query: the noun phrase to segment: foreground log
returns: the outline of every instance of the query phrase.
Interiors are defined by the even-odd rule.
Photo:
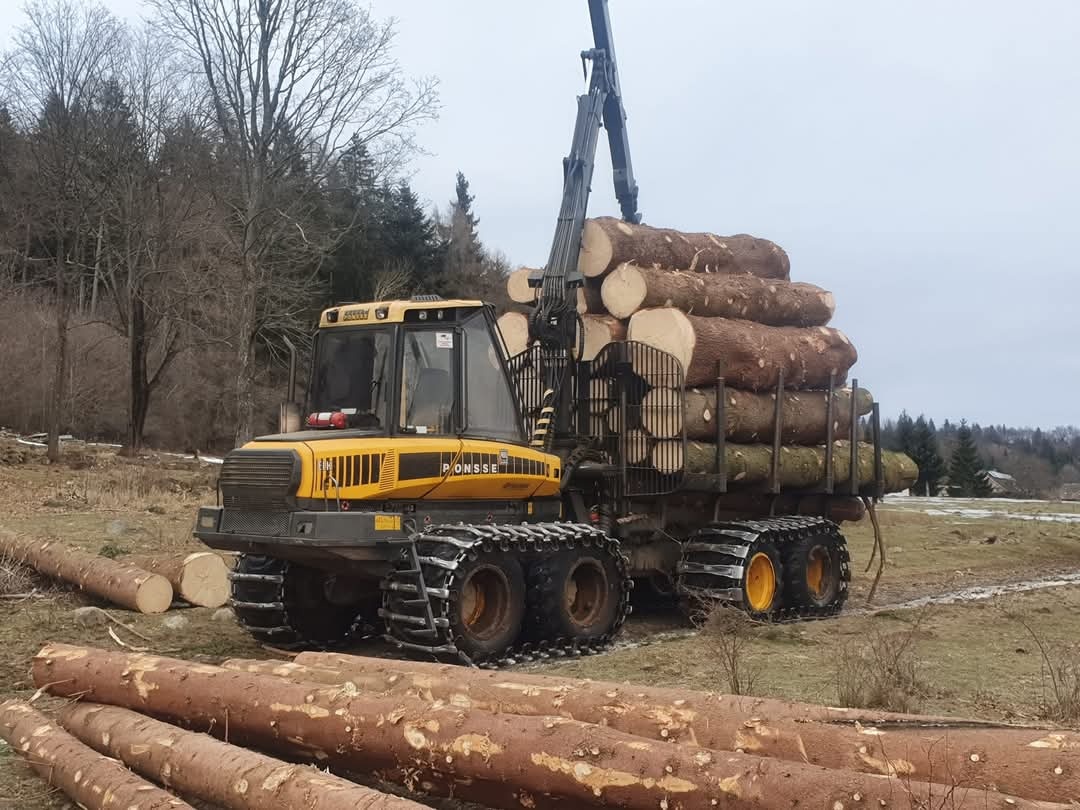
[[[516,702],[518,695],[524,694],[548,700],[548,713],[557,714],[570,694],[590,699],[597,705],[610,704],[611,713],[618,713],[622,705],[637,707],[654,722],[654,737],[676,740],[707,738],[709,728],[720,723],[720,718],[730,715],[745,721],[786,717],[798,722],[885,727],[1002,728],[1001,723],[965,718],[888,712],[871,709],[840,708],[751,696],[736,696],[704,691],[580,679],[555,675],[469,669],[459,666],[419,661],[386,659],[327,652],[300,652],[294,659],[295,664],[344,672],[351,678],[373,676],[388,689],[402,679],[423,676],[425,688],[454,694],[483,684],[501,690],[507,702]]]
[[[723,237],[708,233],[689,233],[643,225],[634,225],[615,218],[606,217],[587,220],[584,227],[578,268],[585,277],[600,277],[621,264],[629,262],[644,266],[656,266],[703,273],[749,274],[763,278],[788,279],[790,263],[786,253],[777,245],[767,240],[745,235]]]
[[[143,613],[161,613],[167,610],[173,599],[172,586],[166,578],[125,562],[91,554],[66,545],[60,541],[22,538],[10,533],[0,532],[0,552],[29,565],[44,575],[69,582],[83,590],[123,607]]]
[[[728,751],[739,750],[756,755],[872,774],[896,775],[967,788],[992,789],[1034,799],[1067,802],[1080,794],[1080,772],[1063,767],[1069,746],[1080,743],[1080,733],[1053,733],[1040,729],[942,729],[938,727],[884,729],[803,722],[784,717],[743,719],[738,713],[717,715],[692,727],[696,714],[683,703],[656,704],[623,696],[599,699],[589,688],[553,691],[517,681],[517,673],[504,673],[499,683],[463,683],[461,678],[405,673],[393,680],[377,675],[269,661],[225,661],[226,668],[281,677],[297,683],[350,684],[363,691],[421,698],[430,701],[453,701],[460,706],[467,700],[473,708],[529,716],[556,715],[649,738],[673,739],[672,725],[680,725],[680,739],[688,739],[705,748]]]
[[[784,373],[785,387],[795,389],[826,389],[832,373],[836,384],[842,384],[847,372],[857,359],[856,349],[843,333],[830,327],[794,327],[768,326],[748,321],[688,315],[674,308],[658,308],[639,311],[630,320],[627,337],[673,354],[683,366],[686,386],[703,385],[714,381],[720,367],[727,383],[736,388],[758,391],[776,386],[780,372]]]
[[[230,737],[293,750],[295,755],[320,756],[328,765],[363,770],[378,768],[401,779],[417,767],[482,782],[501,783],[538,795],[549,794],[585,806],[609,805],[652,809],[672,801],[685,810],[722,807],[738,810],[771,806],[792,806],[810,795],[824,808],[851,801],[865,801],[867,806],[889,807],[902,795],[904,802],[928,803],[942,791],[939,785],[843,771],[737,753],[718,753],[692,745],[672,745],[565,718],[491,714],[476,709],[395,696],[371,696],[340,686],[326,688],[154,656],[118,653],[64,645],[47,645],[33,661],[33,679],[57,696],[75,695],[223,731],[227,724]],[[1040,806],[1026,800],[969,790],[953,794],[951,808],[984,808],[989,804],[1025,808]]]
[[[658,388],[646,394],[642,406],[642,425],[656,438],[678,437],[684,428],[687,439],[715,441],[717,405],[715,389],[677,391],[669,388]],[[749,443],[772,440],[776,402],[776,393],[752,392],[725,387],[724,415],[726,428],[725,436],[728,441]],[[825,442],[827,435],[827,407],[828,393],[824,391],[785,391],[782,400],[782,443],[787,444],[817,444]],[[834,437],[841,438],[847,435],[850,428],[851,389],[840,389],[834,393],[832,416]],[[868,390],[860,388],[855,399],[859,417],[872,411],[873,399]]]
[[[229,600],[230,588],[227,566],[221,556],[212,552],[197,552],[190,554],[141,556],[125,557],[123,561],[166,578],[173,587],[175,594],[192,605],[215,608],[223,606]]]
[[[827,324],[835,311],[835,301],[832,294],[814,285],[745,275],[734,276],[710,273],[699,273],[621,264],[604,278],[601,293],[604,306],[615,317],[628,318],[643,308],[672,307],[695,315],[744,319],[772,325],[814,326]]]
[[[652,451],[653,464],[663,473],[672,473],[682,469],[691,474],[711,475],[719,472],[716,465],[716,445],[692,441],[686,442],[684,451],[681,440],[664,440],[657,442]],[[786,446],[780,447],[779,482],[785,488],[811,488],[823,485],[826,477],[826,453],[824,447]],[[762,444],[733,444],[725,444],[726,475],[729,483],[740,485],[760,484],[771,481],[773,446]],[[882,451],[883,481],[886,492],[897,492],[909,488],[918,477],[918,469],[912,460],[902,452]],[[849,481],[851,442],[840,441],[835,443],[833,458],[834,481],[840,488]],[[875,483],[873,447],[869,444],[859,443],[857,469],[859,485],[866,486]]]
[[[79,702],[60,710],[58,719],[67,731],[98,752],[118,760],[148,779],[157,779],[181,793],[230,810],[292,810],[296,808],[318,808],[322,810],[420,810],[422,805],[359,785],[309,766],[295,765],[219,741],[205,734],[187,731],[123,708]]]
[[[80,806],[92,810],[122,810],[127,807],[142,810],[194,810],[189,804],[131,773],[119,763],[85,745],[23,701],[10,700],[0,705],[0,736],[39,774]]]

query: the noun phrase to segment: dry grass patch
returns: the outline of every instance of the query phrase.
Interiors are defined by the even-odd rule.
[[[841,706],[879,709],[898,712],[912,712],[917,708],[919,701],[927,693],[918,652],[918,642],[930,612],[925,608],[915,612],[902,630],[888,630],[877,620],[871,619],[872,623],[865,634],[840,646],[835,666],[835,678],[837,697]]]

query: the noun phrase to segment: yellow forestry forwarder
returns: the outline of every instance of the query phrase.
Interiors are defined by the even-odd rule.
[[[491,666],[533,655],[565,655],[598,650],[616,635],[629,611],[629,594],[636,577],[669,594],[740,604],[753,615],[832,615],[845,603],[849,580],[849,554],[834,519],[857,519],[863,514],[859,494],[878,494],[880,487],[860,488],[854,478],[809,492],[781,490],[774,461],[772,485],[729,489],[723,465],[723,429],[718,434],[719,475],[663,474],[628,452],[623,435],[591,436],[590,415],[600,411],[625,427],[640,424],[642,396],[653,387],[683,389],[683,373],[676,358],[640,343],[614,342],[589,363],[576,359],[580,332],[575,293],[584,281],[576,268],[599,130],[606,127],[613,162],[615,187],[625,221],[638,222],[637,189],[632,172],[606,0],[588,0],[596,46],[581,55],[592,64],[589,90],[580,97],[570,156],[564,162],[564,193],[549,261],[530,283],[539,290],[531,326],[533,348],[508,359],[491,306],[479,301],[429,298],[336,306],[321,314],[305,407],[283,405],[281,433],[260,438],[227,455],[219,478],[219,506],[200,508],[194,533],[206,546],[241,554],[232,577],[232,605],[240,622],[257,638],[278,646],[339,646],[383,624],[386,638],[408,652]]]

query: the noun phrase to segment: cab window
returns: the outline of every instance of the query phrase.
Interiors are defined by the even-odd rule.
[[[464,420],[466,433],[471,436],[516,441],[522,441],[524,436],[518,417],[509,382],[500,362],[501,349],[495,342],[483,311],[479,311],[464,322],[466,399]]]
[[[403,432],[422,434],[456,434],[454,414],[457,397],[454,359],[458,337],[452,329],[440,330],[405,330],[403,343],[402,382],[399,427]]]

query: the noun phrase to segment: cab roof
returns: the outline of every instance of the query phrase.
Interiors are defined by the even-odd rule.
[[[371,323],[400,323],[406,320],[406,313],[414,311],[435,311],[451,309],[475,309],[485,306],[483,301],[467,299],[442,299],[432,300],[423,297],[413,300],[396,300],[368,303],[350,303],[328,308],[321,313],[319,328],[331,328],[341,326],[353,326]]]

